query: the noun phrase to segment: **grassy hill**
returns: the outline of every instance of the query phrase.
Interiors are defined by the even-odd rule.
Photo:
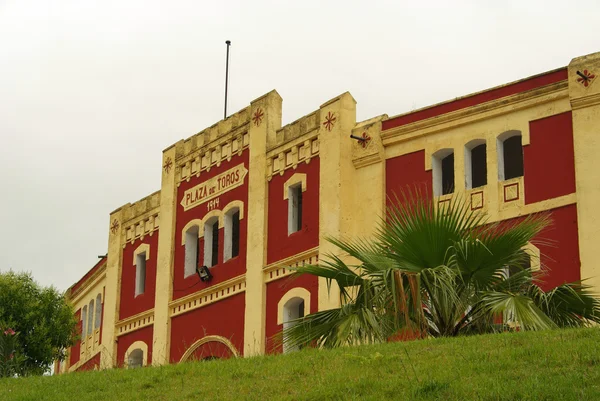
[[[52,377],[36,377],[20,379],[0,379],[0,399],[17,400],[218,400],[385,400],[600,400],[600,328],[587,329],[551,331],[536,333],[517,333],[366,346],[329,350],[308,349],[294,354],[222,361],[201,362],[133,370],[114,370],[78,373]]]

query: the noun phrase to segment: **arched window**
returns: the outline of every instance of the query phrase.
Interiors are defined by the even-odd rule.
[[[224,219],[224,256],[223,260],[224,262],[239,255],[240,235],[240,211],[238,207],[235,207],[226,212]]]
[[[218,217],[214,216],[207,220],[204,226],[204,265],[208,267],[215,266],[218,262],[219,234],[219,224]]]
[[[499,180],[502,181],[523,176],[524,172],[523,161],[522,139],[520,131],[508,131],[498,136],[497,140],[498,162],[498,172]]]
[[[455,186],[454,163],[454,153],[453,149],[442,149],[433,154],[432,159],[433,181],[433,188],[434,196],[444,195],[453,193]]]
[[[294,320],[304,317],[305,307],[305,302],[303,298],[295,297],[290,299],[284,304],[283,309],[283,328],[284,330],[292,326],[296,323]],[[296,350],[298,349],[289,347],[284,343],[283,351],[284,353]]]
[[[184,277],[188,277],[195,274],[196,268],[198,264],[198,247],[199,227],[196,225],[192,225],[185,233],[185,256],[184,273]]]
[[[82,341],[85,339],[87,326],[87,305],[82,308],[82,311],[81,318],[82,324],[81,333]]]
[[[95,322],[95,329],[97,329],[100,327],[102,318],[102,298],[101,294],[98,294],[96,298]]]
[[[144,366],[144,353],[141,349],[137,348],[130,352],[128,356],[127,364],[127,368],[138,368]]]
[[[146,253],[144,252],[136,255],[136,277],[135,292],[135,296],[141,295],[145,292],[146,270]]]
[[[470,142],[465,146],[465,183],[466,189],[471,189],[487,185],[487,170],[486,147],[486,140],[478,139]]]
[[[86,333],[88,336],[92,334],[94,322],[93,316],[94,318],[94,300],[92,299],[89,304],[88,309],[88,316],[87,329],[87,333]]]

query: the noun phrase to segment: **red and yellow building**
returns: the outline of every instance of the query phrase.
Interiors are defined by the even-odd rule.
[[[275,90],[251,102],[246,108],[187,139],[179,141],[163,151],[161,189],[136,202],[123,205],[109,215],[108,254],[68,291],[80,320],[81,340],[71,348],[69,358],[58,366],[59,372],[125,366],[156,365],[212,357],[249,356],[283,351],[272,339],[288,320],[338,305],[335,289],[329,292],[326,283],[308,275],[289,281],[289,267],[312,263],[337,250],[324,238],[365,236],[372,232],[390,197],[408,187],[422,186],[442,204],[455,194],[467,197],[473,210],[486,211],[491,221],[509,220],[544,211],[552,215],[553,225],[542,234],[546,244],[531,249],[540,255],[539,262],[548,268],[543,285],[547,288],[586,277],[595,289],[600,290],[600,263],[594,253],[600,237],[600,87],[600,52],[575,59],[566,67],[394,117],[382,115],[357,123],[355,100],[348,92],[330,100],[311,113],[282,127],[282,100]]]

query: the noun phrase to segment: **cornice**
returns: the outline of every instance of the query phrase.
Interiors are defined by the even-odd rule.
[[[452,128],[499,116],[538,105],[551,102],[568,97],[568,81],[565,80],[536,89],[505,97],[470,107],[390,129],[382,132],[382,141],[385,146],[403,142]]]
[[[571,99],[571,106],[573,110],[581,109],[584,108],[600,104],[600,93],[596,93],[588,96],[574,99]]]
[[[149,326],[153,324],[154,320],[154,309],[151,309],[119,321],[117,323],[115,326],[115,334],[117,337],[140,329]]]
[[[318,262],[318,254],[319,248],[315,247],[295,255],[270,264],[264,267],[263,270],[265,282],[270,282],[293,274],[293,271],[289,268],[303,266],[307,264],[313,264]]]
[[[71,303],[75,304],[79,301],[105,277],[106,268],[107,264],[105,263],[97,269],[94,273],[83,282],[75,292],[71,292],[68,297]]]
[[[244,274],[214,285],[198,292],[186,296],[170,302],[169,305],[169,316],[174,317],[205,306],[237,294],[244,292],[246,288],[246,279]]]

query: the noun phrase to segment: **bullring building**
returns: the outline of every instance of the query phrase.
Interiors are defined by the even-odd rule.
[[[364,121],[356,121],[356,101],[348,92],[327,101],[310,113],[282,127],[282,99],[275,90],[250,102],[247,107],[188,138],[171,145],[163,151],[160,189],[144,198],[116,208],[107,219],[108,253],[67,292],[75,307],[81,338],[70,350],[68,358],[56,366],[57,372],[178,363],[186,360],[286,352],[273,338],[292,319],[339,305],[334,287],[330,293],[325,282],[307,275],[291,280],[291,267],[314,263],[337,250],[325,237],[356,237],[371,234],[391,197],[409,186],[424,186],[440,204],[459,193],[467,199],[472,210],[486,211],[490,221],[519,220],[532,213],[547,212],[554,223],[541,234],[547,242],[530,248],[540,256],[537,263],[547,266],[543,285],[545,289],[586,277],[595,290],[600,290],[600,262],[597,257],[600,232],[600,52],[572,60],[568,66],[397,116],[379,115]]]

